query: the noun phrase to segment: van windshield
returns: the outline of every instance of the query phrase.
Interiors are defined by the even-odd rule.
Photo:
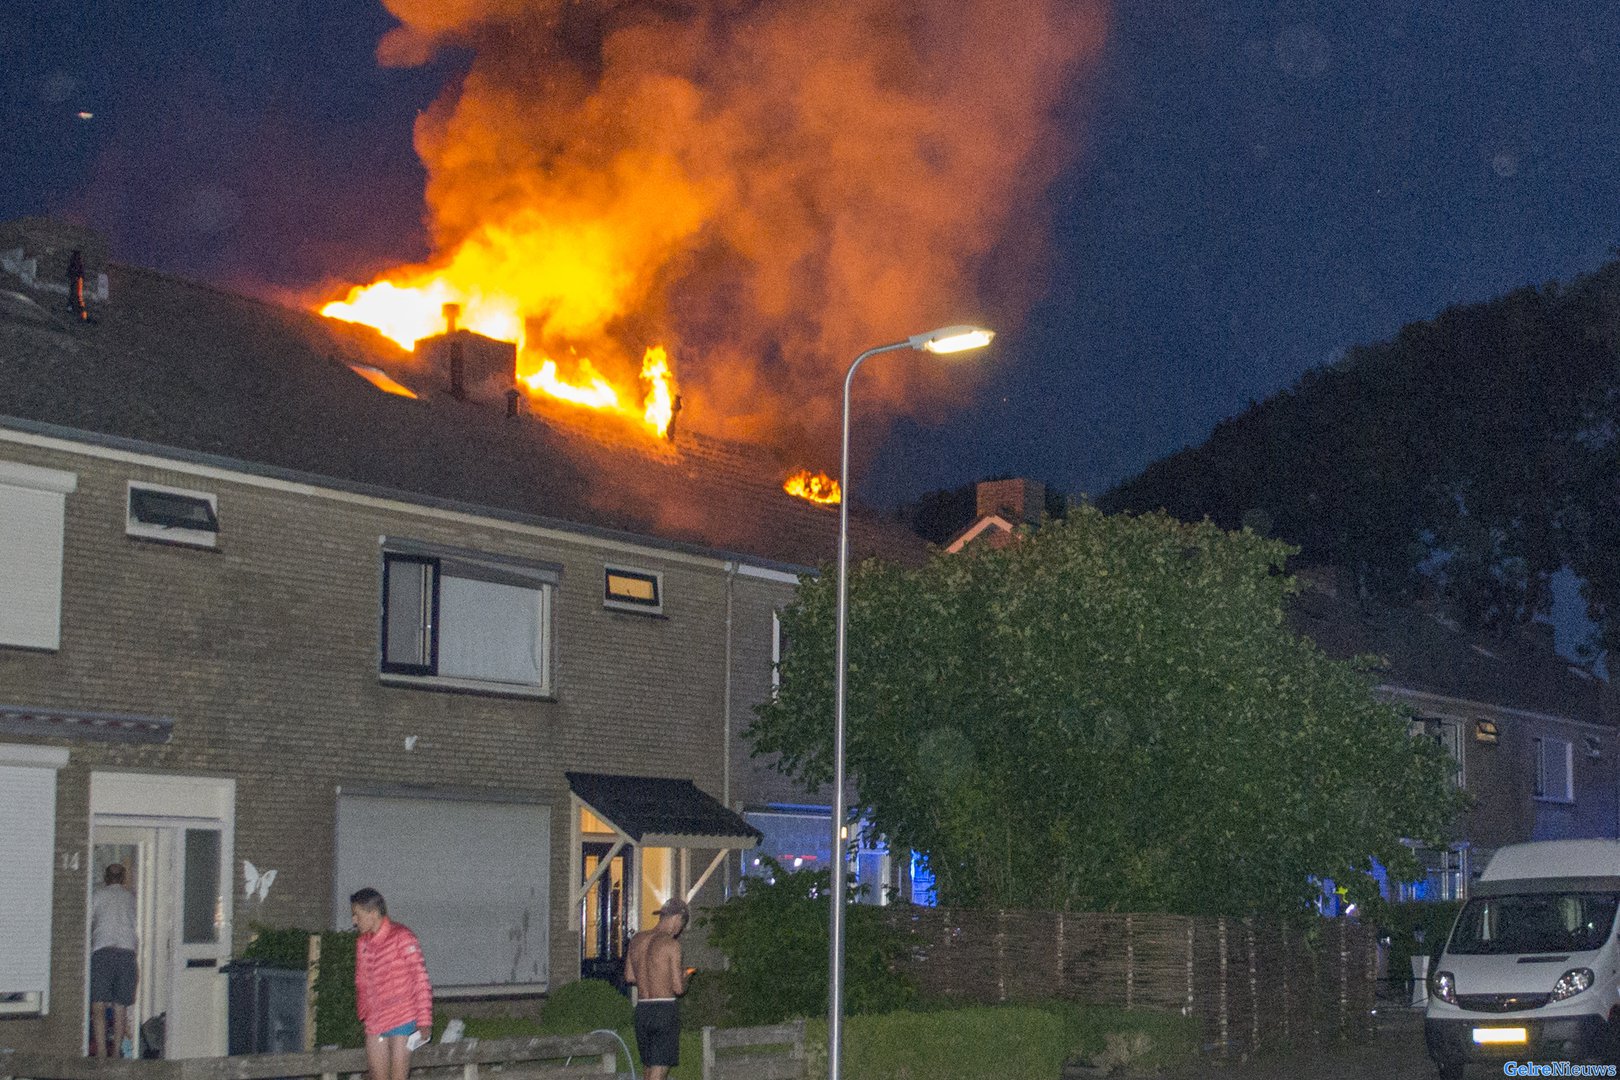
[[[1571,952],[1596,950],[1606,942],[1613,928],[1619,896],[1613,893],[1549,893],[1496,896],[1469,900],[1464,907],[1450,939],[1447,952],[1466,955]]]

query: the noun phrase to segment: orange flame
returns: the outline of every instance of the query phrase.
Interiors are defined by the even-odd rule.
[[[668,435],[678,407],[666,351],[661,346],[649,347],[644,356],[640,377],[647,386],[642,421],[655,431]]]
[[[419,340],[444,332],[444,304],[461,305],[457,325],[493,339],[516,343],[521,354],[525,352],[524,324],[517,301],[508,297],[458,289],[444,276],[423,276],[413,285],[385,280],[351,289],[345,300],[329,302],[320,308],[321,315],[371,326],[410,351]],[[579,359],[573,380],[564,380],[556,360],[542,355],[538,369],[514,373],[516,380],[531,391],[584,408],[618,414],[646,426],[657,435],[668,437],[679,402],[666,349],[654,345],[646,350],[639,376],[644,389],[639,407],[624,403],[634,395],[622,391],[586,358]]]
[[[460,303],[462,310],[459,325],[496,340],[517,342],[521,335],[521,320],[515,303],[507,298],[470,295],[454,289],[444,279],[427,279],[417,285],[400,285],[387,280],[351,288],[345,300],[329,302],[320,308],[320,313],[328,317],[371,326],[408,350],[413,350],[417,340],[444,332],[443,307],[446,303]]]
[[[841,500],[840,483],[823,473],[813,473],[808,470],[800,470],[787,478],[782,488],[788,494],[820,504],[837,505]]]
[[[616,389],[596,371],[588,359],[581,359],[578,366],[582,382],[570,384],[559,377],[557,361],[546,357],[539,370],[520,379],[528,388],[574,404],[597,410],[617,411],[621,408]]]

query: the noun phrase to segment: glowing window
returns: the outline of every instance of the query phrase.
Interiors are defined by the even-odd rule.
[[[593,834],[614,834],[614,828],[586,807],[581,806],[579,828],[582,833]]]
[[[604,606],[615,609],[655,614],[662,613],[662,589],[661,574],[610,566],[604,569]]]
[[[369,365],[348,362],[349,369],[384,393],[416,400],[419,396],[409,388],[394,379],[380,369]]]

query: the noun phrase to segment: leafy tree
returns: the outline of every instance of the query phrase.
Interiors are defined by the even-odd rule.
[[[1374,698],[1369,678],[1291,632],[1284,616],[1293,581],[1278,570],[1294,549],[1251,532],[1183,524],[1163,514],[1132,517],[1078,507],[1005,549],[939,556],[917,570],[870,560],[851,574],[847,755],[861,804],[892,843],[926,852],[943,903],[1196,913],[1303,912],[1314,894],[1311,876],[1330,878],[1362,897],[1372,895],[1371,858],[1411,879],[1419,870],[1403,839],[1438,842],[1460,805],[1443,750],[1408,736],[1407,714]],[[761,707],[748,732],[757,753],[780,753],[778,767],[815,786],[830,780],[836,579],[828,574],[804,582],[783,618],[794,647],[784,659],[781,695]]]

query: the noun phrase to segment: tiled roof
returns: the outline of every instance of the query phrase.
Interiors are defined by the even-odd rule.
[[[508,419],[502,404],[458,400],[420,371],[413,383],[420,401],[384,393],[351,371],[349,361],[407,372],[420,362],[371,330],[144,270],[113,267],[108,305],[93,305],[93,323],[72,319],[64,297],[0,272],[0,425],[127,443],[164,455],[217,458],[275,474],[290,474],[474,509],[620,532],[797,567],[827,565],[836,555],[837,512],[782,493],[780,483],[796,467],[823,463],[787,462],[764,449],[723,442],[682,429],[672,444],[562,405]],[[916,561],[924,543],[898,524],[857,512],[852,517],[852,557],[879,555]]]
[[[693,841],[689,846],[753,847],[763,835],[742,817],[695,786],[690,780],[671,778],[568,772],[566,776],[572,792],[597,814],[626,833],[634,842],[655,841]],[[706,839],[710,844],[695,843]]]
[[[1336,585],[1333,574],[1309,568],[1297,574],[1304,586],[1290,606],[1290,622],[1296,631],[1311,638],[1329,655],[1342,659],[1365,655],[1378,658],[1377,679],[1386,685],[1420,693],[1597,723],[1612,723],[1605,708],[1603,682],[1558,657],[1548,641],[1476,639],[1442,616],[1416,609],[1400,609],[1362,601]]]

